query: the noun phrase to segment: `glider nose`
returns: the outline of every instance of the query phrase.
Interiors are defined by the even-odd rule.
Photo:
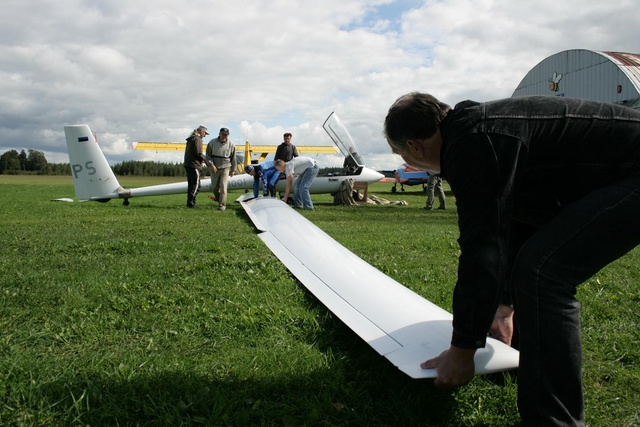
[[[384,175],[378,172],[371,169],[364,167],[360,175],[357,180],[366,182],[371,183],[380,181],[384,176]]]

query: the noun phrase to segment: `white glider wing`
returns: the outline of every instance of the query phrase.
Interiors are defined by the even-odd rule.
[[[439,354],[449,348],[452,331],[452,315],[387,276],[348,250],[281,200],[268,198],[248,199],[244,196],[239,200],[256,227],[260,232],[259,236],[287,268],[330,310],[379,353],[412,378],[436,378],[435,370],[420,369],[420,363]],[[489,337],[486,347],[478,350],[475,356],[476,374],[492,373],[518,368],[519,351]]]

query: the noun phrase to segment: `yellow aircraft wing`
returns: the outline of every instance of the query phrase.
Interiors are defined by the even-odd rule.
[[[143,150],[162,151],[166,150],[173,151],[184,151],[185,147],[185,143],[171,142],[134,142],[132,145],[133,150]],[[333,154],[339,152],[336,146],[297,146],[296,147],[300,153]],[[256,153],[275,153],[277,146],[265,145],[249,145],[249,150]]]
[[[333,154],[338,153],[337,147],[333,146],[299,146],[295,145],[299,153],[308,153],[329,154]],[[257,145],[249,145],[250,152],[259,153],[275,153],[277,149],[277,146]]]
[[[180,151],[184,151],[186,143],[162,142],[133,142],[132,145],[133,150],[149,150],[158,151],[163,150]]]
[[[252,159],[252,154],[256,154],[260,153],[258,163],[262,163],[269,153],[275,153],[277,149],[277,145],[251,145],[249,141],[246,141],[244,149],[245,155],[244,164],[237,164],[237,173],[244,173],[244,165],[250,164]],[[133,150],[143,150],[162,151],[166,150],[173,151],[184,151],[186,143],[166,142],[134,142],[132,145]],[[334,154],[340,152],[336,146],[296,146],[299,153],[308,154],[314,153],[317,154]]]

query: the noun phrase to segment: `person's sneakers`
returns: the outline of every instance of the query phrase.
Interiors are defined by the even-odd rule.
[[[431,207],[425,207],[422,209],[429,211],[433,210],[433,208]]]
[[[446,207],[442,206],[438,207],[438,210],[446,210]]]
[[[226,207],[224,206],[220,206],[219,205],[218,210],[223,211],[225,211]]]

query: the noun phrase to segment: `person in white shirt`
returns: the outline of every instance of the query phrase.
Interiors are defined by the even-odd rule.
[[[286,187],[283,201],[286,203],[293,187],[294,203],[294,208],[311,210],[315,209],[311,200],[309,189],[314,179],[317,175],[319,170],[319,166],[315,160],[309,157],[299,156],[292,159],[286,163],[282,160],[277,160],[275,164],[276,169],[286,174]],[[295,183],[292,182],[294,177],[297,177]]]

